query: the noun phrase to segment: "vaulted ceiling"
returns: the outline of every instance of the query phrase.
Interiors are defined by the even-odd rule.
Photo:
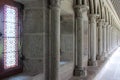
[[[120,20],[120,0],[111,0],[112,3],[119,17]]]

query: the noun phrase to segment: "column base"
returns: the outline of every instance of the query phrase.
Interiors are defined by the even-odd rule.
[[[105,61],[107,58],[107,51],[103,52],[103,55],[102,55]]]
[[[106,52],[105,56],[105,60],[109,59],[108,58],[108,52]]]
[[[86,77],[87,75],[87,69],[84,67],[77,67],[76,65],[74,72],[74,76]]]
[[[89,60],[88,62],[88,66],[97,66],[97,61],[95,61]]]
[[[102,61],[106,59],[104,58],[106,57],[98,55],[97,58],[97,60],[102,60]]]
[[[101,56],[99,55],[97,55],[97,60],[101,60]]]

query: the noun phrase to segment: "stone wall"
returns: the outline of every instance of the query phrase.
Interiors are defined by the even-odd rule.
[[[23,24],[24,22],[23,33],[23,55],[25,56],[24,65],[24,71],[31,74],[31,75],[35,75],[39,73],[43,73],[44,69],[43,66],[44,68],[44,62],[45,46],[45,42],[46,44],[45,40],[46,30],[45,31],[46,26],[45,24],[46,16],[45,11],[46,13],[45,4],[44,0],[32,0],[30,1],[25,1],[24,3],[25,7],[24,12],[24,17]]]
[[[64,61],[73,61],[74,53],[74,22],[73,18],[74,20],[73,16],[70,16],[69,19],[68,19],[61,21],[61,60]],[[63,20],[65,17],[64,15]]]

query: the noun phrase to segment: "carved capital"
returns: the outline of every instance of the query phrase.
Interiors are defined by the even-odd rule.
[[[98,19],[97,21],[98,23],[98,27],[102,27],[101,26],[104,22],[106,20],[102,19]]]
[[[97,20],[98,15],[92,14],[89,15],[90,21],[92,23],[96,23],[96,18]]]
[[[110,24],[108,22],[104,22],[104,25],[108,26],[106,25]]]
[[[83,14],[88,11],[89,7],[84,5],[80,6],[82,5],[76,5],[75,7],[74,5],[75,12],[77,17],[83,17]]]
[[[107,28],[108,24],[108,22],[104,22],[103,24],[103,28]]]
[[[53,7],[60,7],[61,0],[50,0],[50,6]]]
[[[109,23],[107,27],[110,28],[111,26]]]
[[[109,28],[113,27],[111,26],[113,25],[109,25]]]
[[[105,21],[105,19],[98,19],[98,23],[104,23]]]

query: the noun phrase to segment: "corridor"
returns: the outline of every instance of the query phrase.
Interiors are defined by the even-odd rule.
[[[120,5],[120,0],[0,0],[0,80],[120,80],[120,66],[119,62],[120,56],[120,13],[119,9]]]
[[[108,60],[101,70],[100,71],[93,80],[120,80],[120,48],[118,48]]]

